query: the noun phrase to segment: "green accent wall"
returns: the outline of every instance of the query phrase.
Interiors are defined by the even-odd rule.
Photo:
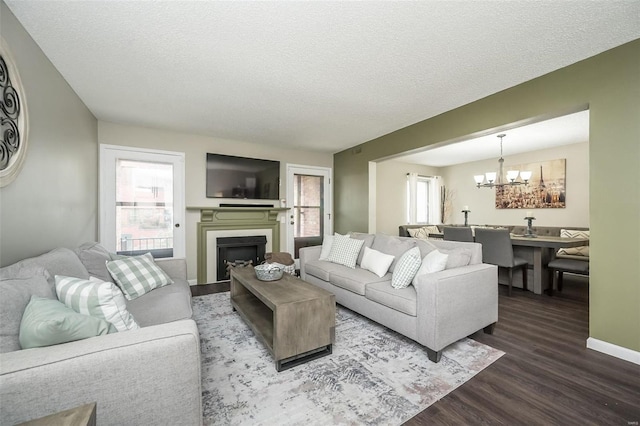
[[[366,232],[368,227],[368,162],[429,145],[517,127],[534,119],[545,119],[589,108],[590,114],[589,172],[590,204],[589,210],[591,234],[590,247],[590,337],[636,351],[640,349],[640,39],[626,44],[519,85],[341,152],[334,155],[335,227],[336,232],[361,231]],[[570,196],[570,182],[567,187]]]

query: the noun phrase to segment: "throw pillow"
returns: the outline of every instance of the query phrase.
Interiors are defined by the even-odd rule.
[[[102,281],[94,277],[89,280],[56,275],[55,280],[58,299],[68,307],[81,314],[103,319],[113,325],[118,332],[140,328],[126,306],[126,302],[122,293],[114,283]]]
[[[449,255],[441,252],[435,249],[422,259],[421,265],[416,275],[417,276],[428,273],[432,273],[442,271],[446,269],[447,262]]]
[[[327,260],[331,262],[347,266],[351,268],[355,268],[356,263],[360,250],[364,244],[364,240],[353,239],[347,236],[336,234],[334,237],[331,251]]]
[[[393,272],[391,286],[397,289],[406,288],[412,281],[421,266],[421,262],[420,251],[418,247],[414,247],[403,254],[398,261]]]
[[[365,246],[363,251],[364,253],[361,265],[362,268],[370,271],[376,274],[377,276],[382,277],[388,272],[389,267],[394,260],[394,256],[385,254],[378,251]]]
[[[32,296],[25,310],[20,326],[19,340],[22,349],[49,346],[88,338],[106,334],[112,331],[116,332],[109,323],[102,319],[80,314],[57,300]]]
[[[333,243],[334,236],[330,235],[325,235],[323,239],[322,247],[320,255],[319,260],[324,261],[328,260],[329,254],[330,254]]]
[[[557,255],[567,255],[582,256],[589,257],[589,246],[578,246],[580,247],[561,248],[557,251]],[[561,229],[560,236],[567,238],[590,238],[590,230],[581,230]]]
[[[108,261],[106,264],[108,270],[128,300],[132,300],[145,294],[157,288],[174,283],[163,270],[155,264],[153,257],[149,252],[143,255],[127,257],[122,259]]]
[[[422,239],[429,239],[429,234],[434,233],[441,233],[437,226],[431,225],[427,225],[429,226],[425,226],[418,228],[411,228],[407,229],[410,236],[415,238]]]

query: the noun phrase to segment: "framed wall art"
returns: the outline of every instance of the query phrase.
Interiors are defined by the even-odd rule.
[[[496,188],[496,194],[495,203],[496,209],[516,209],[539,208],[566,208],[566,159],[557,159],[548,161],[517,165],[512,166],[506,169],[523,170],[527,170],[533,172],[528,185],[510,186],[506,185],[502,187]]]
[[[1,127],[0,138],[0,187],[4,187],[13,181],[20,171],[26,157],[27,145],[28,117],[24,90],[13,58],[4,39],[0,38],[0,123]]]

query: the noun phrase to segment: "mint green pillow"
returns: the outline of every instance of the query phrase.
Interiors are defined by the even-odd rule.
[[[19,341],[22,349],[49,346],[93,337],[117,331],[109,323],[101,319],[77,313],[57,300],[32,296],[24,312],[20,326]]]

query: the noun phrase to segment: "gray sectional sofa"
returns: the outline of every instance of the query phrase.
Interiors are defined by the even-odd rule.
[[[61,275],[87,279],[91,276],[105,275],[105,250],[94,244],[86,244],[74,251],[66,248],[58,248],[37,257],[27,259],[0,269],[0,349],[0,425],[11,425],[96,401],[97,425],[130,425],[163,424],[197,425],[202,423],[199,332],[192,317],[190,288],[186,278],[186,263],[184,259],[159,259],[155,262],[174,282],[156,289],[136,299],[126,302],[128,311],[133,315],[140,328],[44,347],[21,349],[17,336],[23,311],[33,294],[47,298],[56,298],[54,275]]]
[[[359,234],[351,233],[351,237],[365,240],[362,250],[367,247],[398,257],[409,248],[418,246],[422,258],[435,249],[448,254],[453,266],[440,272],[428,273],[416,277],[412,285],[401,289],[393,288],[391,284],[394,264],[387,274],[381,277],[361,267],[362,255],[358,259],[356,267],[352,268],[320,259],[322,246],[300,248],[300,266],[301,278],[334,294],[338,303],[425,346],[429,359],[438,363],[444,348],[460,339],[468,336],[481,329],[490,334],[498,318],[498,291],[497,270],[495,266],[482,263],[481,244],[444,241],[428,241],[378,234]]]

